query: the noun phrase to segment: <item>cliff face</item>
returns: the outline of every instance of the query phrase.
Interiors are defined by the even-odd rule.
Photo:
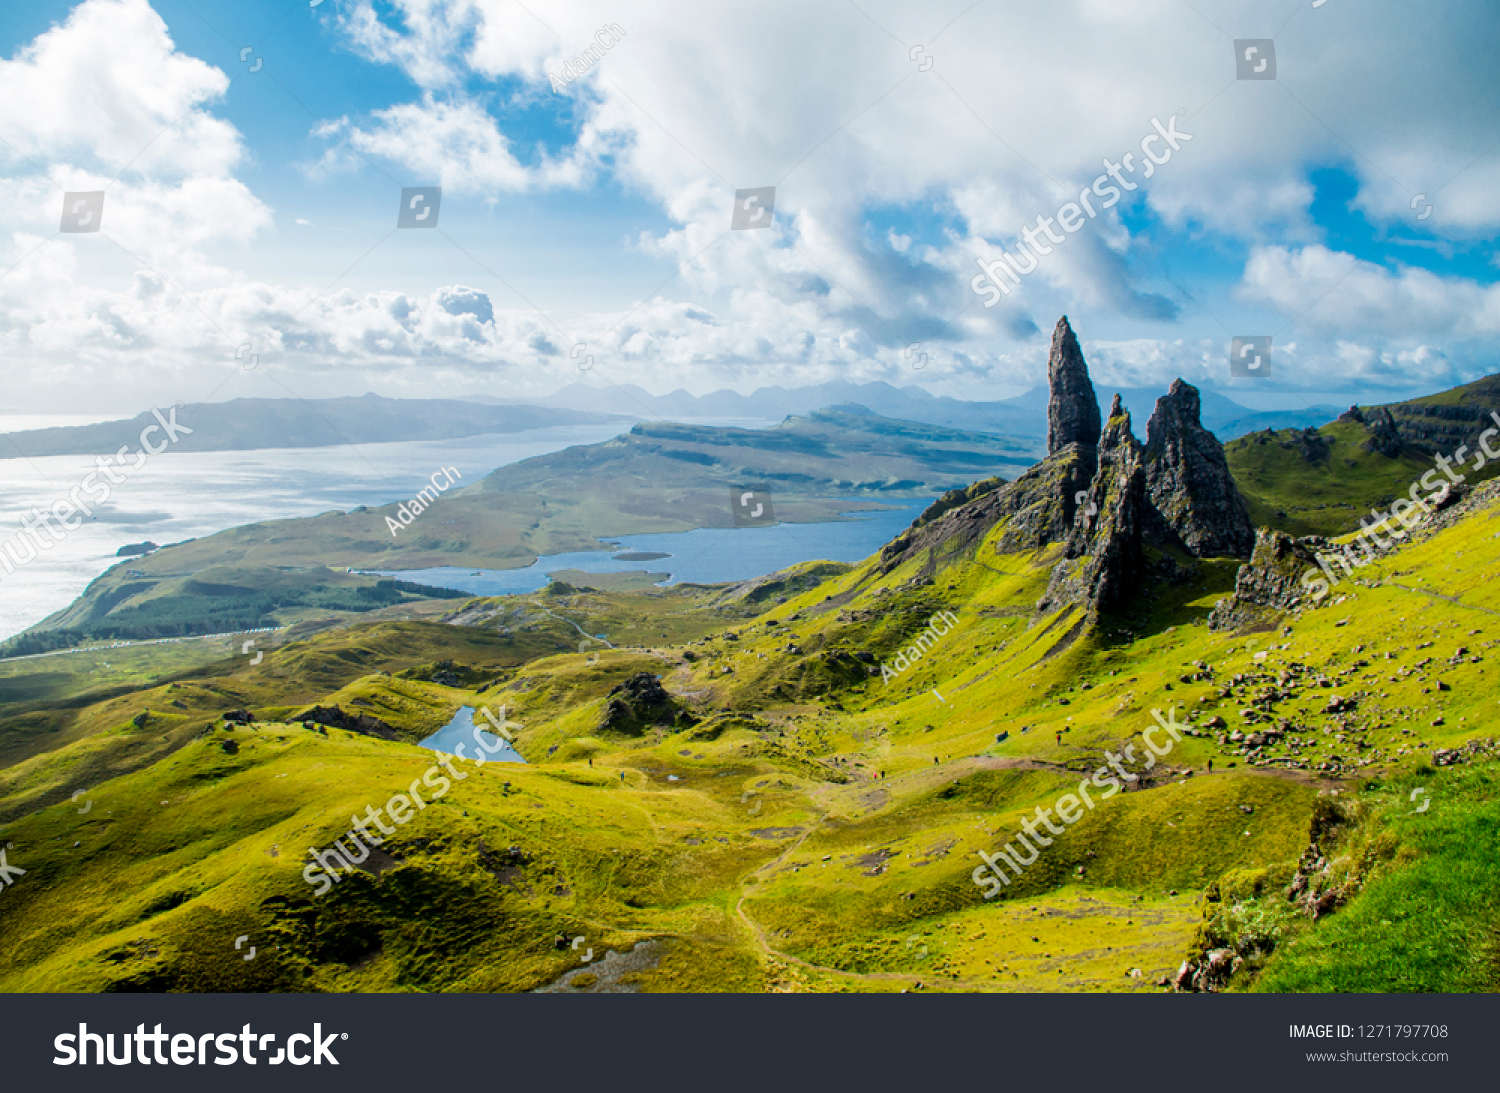
[[[1390,410],[1383,408],[1376,408],[1370,415],[1366,423],[1371,431],[1371,436],[1361,445],[1367,450],[1393,458],[1400,455],[1404,445],[1400,430]]]
[[[1047,611],[1070,603],[1082,605],[1092,614],[1111,611],[1123,605],[1144,572],[1142,544],[1146,518],[1146,480],[1141,447],[1131,431],[1130,417],[1116,395],[1097,452],[1098,468],[1075,515],[1073,526],[1064,547],[1064,556],[1053,571],[1047,591],[1037,605],[1038,611]]]
[[[1220,442],[1201,425],[1199,391],[1180,379],[1173,382],[1168,394],[1158,400],[1148,424],[1144,458],[1149,499],[1178,543],[1196,557],[1248,557],[1255,547],[1255,535],[1244,500],[1234,483]]]

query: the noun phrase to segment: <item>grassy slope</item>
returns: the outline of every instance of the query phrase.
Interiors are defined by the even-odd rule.
[[[1492,763],[1452,770],[1436,778],[1428,771],[1373,785],[1364,797],[1376,811],[1357,841],[1358,849],[1374,856],[1387,855],[1357,900],[1314,930],[1304,930],[1284,947],[1254,986],[1257,991],[1424,992],[1471,992],[1500,990],[1496,959],[1500,944],[1495,925],[1500,918],[1500,890],[1495,881],[1500,856],[1500,770]],[[1431,796],[1411,796],[1420,786]],[[1424,799],[1429,808],[1417,812]]]
[[[1459,643],[1484,653],[1500,594],[1488,577],[1500,561],[1492,509],[1382,564],[1277,635],[1215,635],[1195,622],[1232,583],[1232,568],[1220,567],[1138,609],[1155,631],[1126,646],[1087,632],[1069,646],[1070,616],[1027,625],[1050,559],[1009,559],[1004,573],[958,558],[925,581],[920,558],[879,579],[869,564],[831,573],[817,587],[769,586],[748,604],[705,589],[674,598],[607,592],[549,598],[548,609],[624,646],[598,655],[514,648],[514,671],[491,640],[515,641],[523,618],[566,648],[572,633],[516,596],[467,610],[475,629],[383,625],[318,636],[211,684],[268,719],[231,754],[192,725],[129,733],[113,727],[146,696],[85,710],[89,733],[4,772],[11,860],[30,872],[5,894],[6,934],[24,940],[0,955],[0,989],[519,989],[541,985],[579,961],[550,945],[557,932],[615,949],[645,936],[670,939],[662,967],[641,977],[645,989],[1051,989],[1145,990],[1187,954],[1205,909],[1201,890],[1225,872],[1285,868],[1306,843],[1319,778],[1248,765],[1207,738],[1183,738],[1150,788],[1104,801],[990,905],[968,878],[978,851],[1011,838],[1025,812],[1052,801],[1149,724],[1150,709],[1177,702],[1183,715],[1229,719],[1285,664],[1305,663],[1329,680],[1275,709],[1303,728],[1303,759],[1362,756],[1375,819],[1435,749],[1484,733],[1493,718],[1485,661],[1448,662]],[[1494,988],[1493,908],[1480,893],[1500,890],[1487,793],[1492,764],[1429,771],[1434,824],[1391,819],[1397,851],[1379,859],[1358,898],[1277,952],[1259,982],[1288,989],[1327,989],[1344,984]],[[480,769],[396,837],[400,869],[350,879],[318,901],[297,876],[303,854],[344,831],[350,815],[403,789],[431,760],[412,745],[281,727],[294,687],[359,700],[413,737],[462,703],[505,703],[530,766]],[[633,738],[597,735],[608,688],[648,665],[705,719],[694,728]],[[961,619],[937,649],[886,686],[839,652],[889,659],[943,606]],[[1419,967],[1374,958],[1397,943],[1385,920],[1443,928]],[[438,653],[487,670],[457,688],[381,672],[437,659]],[[478,841],[491,851],[516,844],[534,858],[516,874],[496,876]],[[267,955],[248,965],[230,947],[247,932]],[[1334,692],[1359,704],[1344,720],[1321,711]],[[1215,666],[1213,682],[1181,680],[1199,659]],[[84,785],[95,805],[82,816],[66,796]],[[1458,604],[1416,591],[1415,569]],[[112,747],[113,769],[84,761]],[[1422,903],[1445,876],[1443,898]]]
[[[1361,448],[1370,430],[1356,422],[1334,422],[1317,430],[1330,444],[1327,456],[1312,463],[1305,460],[1291,430],[1242,437],[1225,444],[1226,456],[1236,483],[1246,499],[1255,526],[1273,526],[1294,535],[1339,535],[1358,529],[1360,519],[1375,510],[1386,511],[1393,498],[1404,495],[1435,465],[1432,457],[1410,447],[1394,458]],[[1500,472],[1500,463],[1469,473],[1468,481],[1479,484]]]

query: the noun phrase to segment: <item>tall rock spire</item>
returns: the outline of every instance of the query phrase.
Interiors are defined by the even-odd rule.
[[[1070,444],[1077,443],[1093,446],[1098,444],[1101,434],[1101,417],[1096,397],[1078,341],[1067,319],[1064,315],[1058,322],[1054,330],[1048,364],[1050,398],[1048,413],[1048,454],[1053,454]]]
[[[1233,480],[1219,440],[1201,425],[1199,390],[1177,378],[1166,395],[1158,400],[1148,424],[1144,456],[1149,500],[1190,553],[1198,557],[1249,556],[1255,544],[1255,534],[1246,505]]]
[[[1071,532],[1065,544],[1063,557],[1054,568],[1047,591],[1037,605],[1037,610],[1046,612],[1069,603],[1083,606],[1091,617],[1120,608],[1137,589],[1146,567],[1141,544],[1149,514],[1141,446],[1132,433],[1130,416],[1116,393],[1098,449],[1098,469],[1075,514]]]

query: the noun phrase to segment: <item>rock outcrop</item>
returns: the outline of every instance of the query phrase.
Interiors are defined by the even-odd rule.
[[[1355,404],[1338,416],[1336,423],[1353,423],[1363,425],[1369,430],[1369,434],[1360,446],[1366,451],[1377,452],[1392,458],[1399,455],[1403,447],[1401,432],[1391,411],[1384,407],[1376,407],[1367,415]]]
[[[1028,469],[1012,483],[990,480],[942,496],[907,530],[882,549],[878,572],[883,575],[925,552],[930,557],[952,557],[986,537],[995,524],[1006,520],[1005,531],[995,544],[984,549],[977,559],[989,568],[1010,571],[998,555],[1031,552],[1066,539],[1072,526],[1079,493],[1087,489],[1095,474],[1097,459],[1094,447],[1072,443]]]
[[[1143,573],[1142,539],[1146,516],[1146,482],[1141,446],[1132,433],[1130,419],[1117,394],[1113,400],[1108,423],[1097,450],[1097,471],[1078,509],[1060,561],[1053,571],[1049,587],[1036,607],[1042,612],[1070,603],[1084,605],[1092,615],[1113,610],[1122,605]]]
[[[1375,408],[1365,421],[1370,431],[1370,435],[1361,445],[1365,450],[1378,453],[1390,458],[1399,456],[1404,446],[1400,431],[1394,418],[1390,411],[1384,408]]]
[[[1196,557],[1249,557],[1255,545],[1255,534],[1245,502],[1232,479],[1221,443],[1201,424],[1199,391],[1180,379],[1174,381],[1167,395],[1158,400],[1147,427],[1144,461],[1149,500],[1183,548]]]
[[[655,675],[642,671],[620,683],[608,693],[605,710],[599,725],[599,731],[638,736],[653,726],[686,727],[696,724],[696,719],[683,710]]]
[[[1328,442],[1316,428],[1308,427],[1299,432],[1296,432],[1294,438],[1303,459],[1309,463],[1326,462],[1330,457],[1330,447]]]
[[[1078,495],[1089,487],[1097,472],[1097,448],[1101,435],[1101,419],[1097,399],[1077,337],[1064,315],[1054,329],[1049,356],[1048,456],[1009,484],[994,479],[942,496],[903,534],[882,550],[880,573],[887,573],[922,551],[952,555],[986,536],[997,523],[1006,520],[1006,529],[1000,540],[980,556],[981,565],[1008,571],[998,555],[1031,552],[1067,539],[1073,526]]]
[[[1070,605],[1082,606],[1090,618],[1121,608],[1148,576],[1175,579],[1181,568],[1172,555],[1249,557],[1256,541],[1245,503],[1234,484],[1220,443],[1201,425],[1199,391],[1179,379],[1157,404],[1144,445],[1133,435],[1130,416],[1116,394],[1105,427],[1078,340],[1065,315],[1054,329],[1049,360],[1048,456],[1012,482],[990,479],[942,496],[882,551],[877,572],[882,576],[921,557],[925,562],[917,577],[931,580],[947,561],[970,555],[984,567],[1024,577],[1030,554],[1056,560],[1056,545],[1063,546],[1037,610],[1054,611]],[[1158,554],[1148,563],[1148,547]]]
[[[1064,315],[1054,329],[1048,363],[1048,375],[1050,395],[1048,414],[1048,452],[1051,456],[1074,442],[1091,447],[1098,445],[1101,434],[1101,419],[1096,395],[1077,338]]]
[[[1310,590],[1302,585],[1302,577],[1310,570],[1321,574],[1315,553],[1326,546],[1328,541],[1315,537],[1296,539],[1276,529],[1263,528],[1258,531],[1251,559],[1238,570],[1234,594],[1216,603],[1208,618],[1208,628],[1218,631],[1261,629],[1275,625],[1283,613],[1314,602]]]
[[[396,740],[401,737],[392,726],[373,716],[348,712],[336,705],[325,707],[316,705],[291,719],[308,724],[316,724],[388,740]]]

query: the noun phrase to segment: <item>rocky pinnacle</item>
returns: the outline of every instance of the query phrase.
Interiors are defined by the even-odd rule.
[[[1192,555],[1200,557],[1232,556],[1248,558],[1255,544],[1255,534],[1244,500],[1233,481],[1220,443],[1200,422],[1200,395],[1196,388],[1177,378],[1166,395],[1158,400],[1148,424],[1145,457],[1148,499]]]
[[[1048,412],[1048,454],[1054,454],[1071,443],[1080,443],[1091,446],[1097,445],[1100,439],[1102,424],[1097,400],[1078,341],[1067,319],[1064,315],[1054,328],[1048,364],[1050,398]]]

